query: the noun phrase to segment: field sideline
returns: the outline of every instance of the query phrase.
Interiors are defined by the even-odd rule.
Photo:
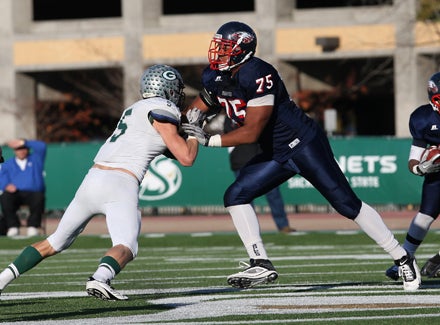
[[[141,233],[186,233],[209,232],[235,232],[235,228],[229,215],[223,215],[218,215],[160,216],[144,216],[142,219],[142,226]],[[300,231],[353,230],[359,230],[358,226],[352,221],[345,218],[336,213],[289,213],[288,216],[291,227],[295,228]],[[384,221],[391,230],[406,230],[409,226],[411,220],[417,211],[405,210],[399,211],[389,211],[381,212]],[[105,218],[102,216],[96,216],[89,224],[83,234],[104,234],[108,232],[105,225]],[[270,214],[261,214],[259,218],[261,229],[266,232],[275,231],[276,227]],[[46,232],[50,234],[54,231],[59,219],[47,219],[46,224]],[[433,223],[432,229],[440,229],[440,224]]]
[[[317,324],[329,323],[344,324],[401,324],[406,321],[415,324],[435,323],[439,318],[440,281],[435,279],[424,279],[422,289],[415,293],[405,293],[401,283],[389,280],[384,275],[384,270],[392,264],[389,256],[382,251],[366,236],[356,231],[317,231],[299,232],[288,235],[264,231],[263,237],[270,255],[280,274],[279,281],[272,285],[266,285],[246,290],[231,289],[226,283],[226,276],[236,271],[239,261],[246,259],[241,243],[235,233],[165,233],[143,234],[140,239],[140,250],[138,258],[127,266],[112,284],[131,299],[120,302],[106,302],[87,296],[84,290],[85,280],[93,272],[102,253],[109,244],[109,239],[104,236],[82,235],[69,250],[49,259],[11,284],[0,297],[0,322],[19,324],[127,324],[131,323],[154,324]],[[0,238],[0,266],[4,267],[32,239],[16,239]],[[427,238],[418,255],[420,265],[439,248],[439,231],[433,230]],[[404,235],[404,231],[395,231],[400,241]]]

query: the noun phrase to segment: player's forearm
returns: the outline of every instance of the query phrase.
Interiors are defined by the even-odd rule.
[[[222,147],[227,147],[236,146],[242,144],[249,144],[257,142],[259,137],[259,133],[255,130],[251,130],[245,127],[241,127],[225,134],[221,135],[221,141]]]
[[[194,138],[190,138],[186,140],[186,145],[175,149],[178,151],[174,154],[176,158],[182,166],[188,167],[192,166],[197,156],[198,152],[198,145],[199,145],[196,139]]]

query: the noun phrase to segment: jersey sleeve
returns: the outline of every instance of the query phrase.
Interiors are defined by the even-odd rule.
[[[412,145],[425,148],[426,147],[428,143],[427,142],[424,138],[424,129],[425,127],[424,118],[421,114],[421,110],[417,108],[417,110],[413,112],[410,116],[409,124],[409,128],[412,138]]]
[[[160,109],[156,109],[151,111],[150,110],[149,117],[151,119],[156,120],[160,122],[169,123],[171,123],[177,126],[181,123],[180,122],[179,118],[170,112],[165,110]]]
[[[176,105],[169,101],[161,98],[155,98],[155,102],[150,102],[152,107],[149,111],[148,118],[152,124],[154,120],[165,123],[170,123],[179,127],[180,123],[181,114]]]
[[[252,62],[253,64],[248,66],[244,66],[242,71],[240,71],[241,75],[241,84],[245,86],[247,99],[247,102],[263,97],[268,98],[272,98],[277,95],[278,90],[282,85],[282,81],[277,71],[269,64],[261,60],[256,61]]]
[[[215,95],[217,95],[216,87],[215,82],[217,75],[216,71],[211,70],[209,66],[208,66],[203,70],[202,74],[202,78],[201,79],[203,88],[212,93]]]

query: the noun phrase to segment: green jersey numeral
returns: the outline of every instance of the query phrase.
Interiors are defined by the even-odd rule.
[[[127,116],[130,116],[132,113],[132,109],[128,109],[121,118],[118,123],[117,128],[113,134],[110,139],[110,142],[114,142],[122,135],[123,135],[128,127],[126,123],[124,122]]]

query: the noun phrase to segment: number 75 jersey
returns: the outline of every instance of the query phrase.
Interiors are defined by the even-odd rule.
[[[273,106],[272,114],[258,140],[264,152],[272,154],[273,159],[282,162],[288,160],[301,147],[312,139],[316,133],[317,124],[304,113],[291,99],[282,80],[277,71],[273,66],[257,57],[253,57],[239,68],[237,72],[232,76],[230,72],[223,72],[216,70],[212,70],[208,67],[203,71],[202,78],[203,85],[208,92],[214,95],[225,110],[228,117],[239,127],[243,125],[247,114],[254,107]]]
[[[153,120],[157,120],[174,124],[178,127],[180,121],[181,113],[174,103],[159,97],[150,98],[141,100],[124,110],[115,130],[102,146],[98,152],[94,159],[94,163],[115,168],[123,168],[132,172],[138,179],[141,182],[152,160],[161,154],[166,150],[166,146],[161,136],[152,125]]]

